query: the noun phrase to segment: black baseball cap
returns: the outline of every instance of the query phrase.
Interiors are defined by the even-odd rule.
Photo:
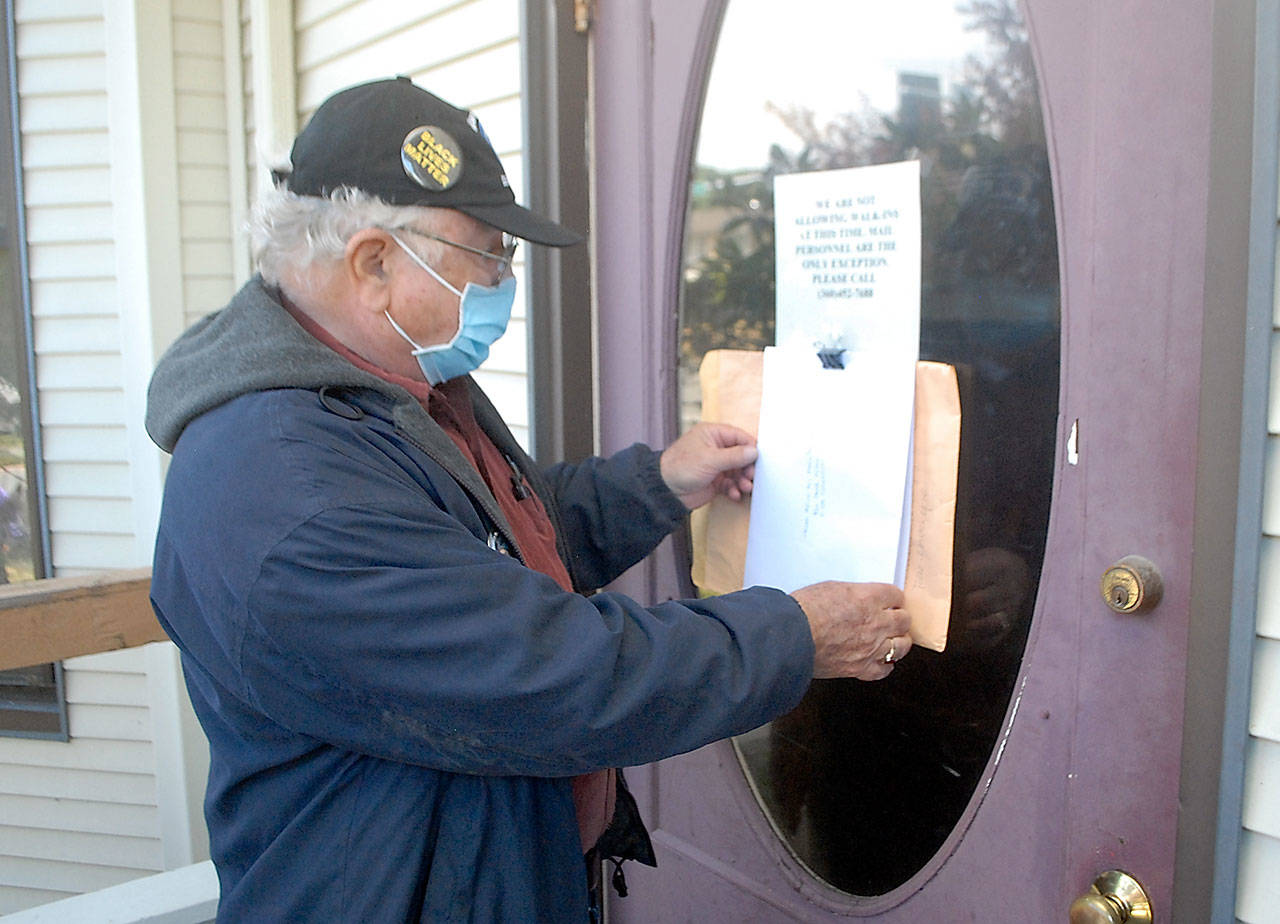
[[[320,105],[294,142],[290,156],[292,171],[276,175],[276,181],[298,195],[326,196],[342,186],[354,187],[396,205],[432,206],[454,209],[517,237],[545,245],[564,246],[580,243],[582,236],[517,204],[504,170],[476,115],[439,99],[404,76],[354,86],[332,95]]]

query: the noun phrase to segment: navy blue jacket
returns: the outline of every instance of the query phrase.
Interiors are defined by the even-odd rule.
[[[508,526],[476,472],[410,394],[358,370],[306,334],[255,279],[227,307],[187,332],[160,362],[149,397],[148,430],[172,453],[154,561],[151,598],[158,617],[181,649],[188,688],[212,751],[205,812],[222,889],[219,921],[581,921],[587,898],[569,778],[588,771],[649,762],[758,726],[794,706],[808,687],[813,647],[802,612],[790,597],[770,588],[646,608],[623,595],[571,593],[519,561]],[[478,420],[498,445],[519,463],[550,510],[574,582],[584,592],[606,583],[653,548],[683,517],[683,507],[661,481],[655,452],[637,445],[613,457],[536,471],[472,382]]]

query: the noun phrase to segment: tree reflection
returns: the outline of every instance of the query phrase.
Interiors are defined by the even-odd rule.
[[[26,457],[21,422],[22,403],[20,393],[9,381],[0,375],[0,584],[34,578],[34,566],[32,557],[26,472]]]
[[[718,348],[761,349],[773,342],[774,282],[772,179],[777,175],[919,159],[922,163],[922,203],[925,250],[922,269],[926,288],[936,273],[941,228],[950,226],[958,212],[966,174],[973,168],[1020,166],[1041,179],[1042,206],[1050,208],[1043,126],[1029,42],[1014,0],[974,0],[957,8],[968,20],[968,29],[985,34],[991,53],[966,57],[964,78],[943,101],[936,76],[900,72],[898,112],[879,112],[863,96],[858,108],[820,125],[813,111],[801,105],[766,102],[765,107],[800,144],[794,152],[774,143],[759,170],[726,172],[704,165],[695,166],[691,180],[681,296],[680,353],[686,368],[695,370],[705,351]],[[1040,233],[1038,260],[1053,264],[1053,242]],[[931,306],[926,292],[923,309]]]
[[[917,649],[884,682],[818,681],[795,712],[738,741],[740,750],[770,815],[801,859],[828,882],[854,894],[881,895],[906,881],[928,861],[950,833],[977,788],[1002,724],[1025,647],[1043,554],[1051,491],[1058,389],[1058,268],[1051,182],[1031,48],[1013,0],[973,0],[959,8],[969,29],[985,37],[988,52],[965,59],[963,77],[944,99],[935,75],[898,73],[898,107],[891,113],[877,111],[864,99],[852,111],[820,124],[812,111],[796,104],[769,107],[801,144],[793,151],[774,144],[759,171],[727,174],[699,166],[691,185],[681,307],[681,362],[688,376],[711,348],[761,349],[773,341],[774,283],[772,179],[779,174],[919,159],[921,163],[922,229],[921,357],[954,364],[960,380],[963,416],[950,639],[943,655]]]

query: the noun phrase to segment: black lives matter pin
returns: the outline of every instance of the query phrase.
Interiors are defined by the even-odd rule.
[[[461,177],[463,170],[461,147],[447,132],[435,126],[422,126],[412,130],[405,138],[401,150],[402,165],[407,175],[420,186],[430,191],[443,191],[455,185]]]

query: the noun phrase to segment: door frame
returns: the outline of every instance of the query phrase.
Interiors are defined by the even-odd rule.
[[[1197,547],[1206,549],[1193,572],[1193,615],[1190,644],[1185,745],[1183,753],[1183,802],[1187,809],[1180,818],[1174,908],[1197,920],[1233,921],[1237,902],[1244,794],[1244,778],[1257,617],[1265,467],[1277,248],[1277,200],[1280,186],[1280,3],[1228,4],[1221,11],[1221,40],[1242,31],[1253,34],[1252,55],[1236,62],[1227,54],[1215,54],[1214,107],[1215,168],[1211,189],[1209,268],[1206,283],[1206,327],[1201,406],[1237,408],[1238,414],[1201,415],[1201,447],[1221,446],[1220,451],[1201,450],[1216,474],[1196,499],[1199,511],[1234,510],[1234,522],[1197,522]],[[1252,85],[1252,107],[1238,105],[1240,86]],[[1239,375],[1214,377],[1210,360],[1223,370],[1237,370]],[[1239,238],[1239,214],[1249,215],[1243,245]],[[1232,573],[1231,588],[1220,587],[1222,573]],[[1229,491],[1235,464],[1235,505]],[[1225,620],[1212,619],[1213,612],[1226,614]],[[1228,450],[1240,447],[1236,459]]]
[[[588,171],[589,35],[578,30],[574,0],[520,0],[526,200],[530,208],[585,234],[590,226],[591,207]],[[531,452],[542,464],[584,458],[596,451],[594,333],[590,242],[566,248],[529,247],[526,280],[530,290],[528,352]]]

